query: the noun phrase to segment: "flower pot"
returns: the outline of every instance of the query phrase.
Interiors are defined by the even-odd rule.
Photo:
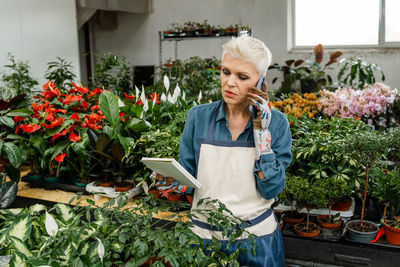
[[[335,211],[346,211],[350,209],[352,203],[352,199],[350,198],[349,200],[345,201],[338,201],[333,204],[331,209]]]
[[[307,232],[306,227],[307,223],[306,222],[302,222],[294,225],[294,229],[297,235],[298,234],[299,236],[308,237],[314,237],[319,235],[321,231],[321,227],[318,225],[314,223],[309,222],[309,229]]]
[[[390,226],[386,224],[386,221],[384,225],[385,227],[385,232],[387,241],[392,244],[396,245],[400,245],[400,228],[395,228]]]
[[[336,222],[327,222],[325,219],[329,217],[329,215],[319,215],[317,218],[317,220],[320,226],[324,228],[334,229],[339,228],[342,224],[343,223],[342,219]]]
[[[28,174],[27,176],[26,174],[26,178],[30,181],[37,181],[41,180],[43,176],[39,174],[37,175],[32,174]]]
[[[184,194],[180,194],[172,193],[167,196],[168,201],[174,202],[179,201],[183,201],[185,199],[185,195]]]
[[[283,213],[283,222],[286,224],[297,224],[303,222],[305,218],[305,216],[306,215],[302,214],[295,212],[292,217],[292,213],[290,211]]]
[[[116,183],[114,186],[115,191],[118,192],[125,192],[133,188],[134,185],[132,183],[128,182],[119,182],[121,183]]]
[[[189,204],[192,204],[193,202],[193,195],[185,194],[185,197]]]
[[[59,183],[59,177],[56,176],[46,177],[47,176],[43,177],[44,180],[49,183]]]
[[[85,188],[87,184],[87,182],[81,182],[79,178],[80,177],[73,177],[72,180],[75,185],[82,188]]]
[[[348,222],[347,223],[345,227],[346,227],[347,236],[350,240],[358,242],[368,242],[374,239],[379,229],[379,227],[374,223],[369,221],[363,220],[364,230],[362,231],[358,229],[354,229],[354,227],[356,227],[360,224],[360,220],[352,220]]]
[[[102,182],[98,184],[97,185],[97,186],[108,187],[113,187],[114,185],[114,183],[110,181],[106,182]]]

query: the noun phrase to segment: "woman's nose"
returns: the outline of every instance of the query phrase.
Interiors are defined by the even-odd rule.
[[[235,75],[230,75],[228,78],[227,85],[230,86],[234,86],[236,84],[236,80],[234,76]]]

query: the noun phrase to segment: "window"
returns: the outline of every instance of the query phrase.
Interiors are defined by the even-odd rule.
[[[308,47],[321,43],[325,46],[365,46],[369,47],[382,46],[400,46],[400,20],[398,14],[400,10],[400,0],[292,0],[293,30],[293,41],[294,47]]]

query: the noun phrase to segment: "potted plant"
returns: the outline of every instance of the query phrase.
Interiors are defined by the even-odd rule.
[[[353,83],[357,88],[362,89],[364,88],[365,84],[374,84],[376,81],[374,72],[381,72],[381,80],[384,81],[385,77],[384,73],[378,65],[369,63],[361,58],[355,58],[357,59],[349,58],[344,58],[340,60],[339,64],[344,64],[340,68],[339,72],[337,77],[340,85],[343,86],[348,86],[353,87]]]
[[[295,195],[297,194],[297,190],[299,190],[301,183],[301,179],[295,176],[288,176],[286,179],[285,187],[279,195],[278,198],[280,202],[284,204],[288,204],[290,207],[290,211],[287,211],[283,213],[281,217],[284,223],[289,224],[296,224],[302,222],[305,218],[304,214],[300,214],[295,203]]]
[[[5,172],[0,172],[0,209],[4,209],[10,206],[14,201],[16,197],[18,189],[18,183],[20,179],[20,172],[18,167],[14,167],[14,166],[10,164],[7,164],[3,167],[5,167]],[[6,176],[10,177],[10,181],[5,181]]]
[[[333,217],[332,214],[332,206],[337,200],[342,199],[351,195],[351,191],[346,182],[342,180],[337,179],[331,177],[320,179],[316,182],[316,186],[322,188],[323,190],[324,197],[326,201],[329,212],[328,215],[318,215],[317,220],[322,227],[327,228],[337,228],[341,226],[343,221],[341,220],[340,213],[336,213]]]
[[[295,232],[299,235],[307,237],[313,237],[319,235],[321,231],[321,227],[314,223],[310,222],[310,212],[312,209],[325,207],[327,203],[326,199],[324,197],[324,190],[315,183],[310,183],[307,179],[299,178],[299,187],[294,196],[298,206],[306,208],[307,212],[307,219],[305,223],[304,222],[296,224],[294,227]]]
[[[393,244],[400,245],[400,180],[399,173],[397,167],[392,170],[385,169],[383,168],[375,168],[371,174],[372,186],[372,196],[377,197],[384,206],[383,216],[381,220],[385,227],[386,232],[385,230],[387,241]]]
[[[369,180],[369,172],[376,162],[378,160],[384,155],[387,150],[389,145],[388,136],[373,130],[370,131],[357,133],[348,137],[345,142],[345,150],[357,161],[359,165],[363,167],[365,172],[365,178],[362,203],[361,214],[360,220],[351,220],[346,224],[346,228],[349,238],[355,241],[372,241],[379,229],[377,225],[373,222],[364,220],[364,216],[365,206],[367,199]]]

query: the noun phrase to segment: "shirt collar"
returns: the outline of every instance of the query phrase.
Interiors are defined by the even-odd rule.
[[[218,112],[216,117],[216,121],[221,121],[219,120],[225,119],[227,122],[227,119],[225,111],[225,103],[223,99],[222,99],[217,112]],[[251,116],[245,127],[245,129],[252,127],[252,116]]]

